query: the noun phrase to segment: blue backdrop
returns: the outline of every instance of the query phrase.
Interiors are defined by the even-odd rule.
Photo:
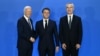
[[[24,6],[28,5],[32,6],[33,10],[32,18],[34,22],[34,27],[36,22],[37,21],[41,19],[42,19],[41,10],[43,9],[41,8],[48,7],[51,9],[51,18],[56,21],[57,25],[59,25],[59,21],[60,17],[66,14],[65,9],[65,4],[68,2],[73,2],[75,5],[75,12],[74,12],[75,14],[80,16],[82,18],[83,26],[83,37],[82,46],[79,53],[79,56],[100,56],[100,43],[99,45],[100,39],[100,13],[99,15],[100,11],[100,1],[98,0],[0,0],[0,56],[17,56],[17,50],[16,46],[17,40],[17,31],[16,27],[17,21],[22,15],[23,17],[23,10]],[[37,48],[38,42],[38,38],[37,40],[34,44],[33,56],[38,56],[38,52]],[[56,53],[56,56],[62,56],[61,49],[60,49],[59,53]]]

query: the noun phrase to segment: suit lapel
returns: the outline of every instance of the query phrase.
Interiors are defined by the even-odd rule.
[[[71,24],[71,28],[72,30],[75,20],[75,15],[73,15],[73,18]],[[69,27],[68,21],[68,17],[66,16],[67,19],[66,20],[67,23],[65,24]]]
[[[32,19],[30,19],[32,27],[33,30],[33,23]]]
[[[71,22],[71,27],[72,29],[75,22],[75,15],[73,15],[72,24]]]
[[[28,27],[28,28],[32,29],[31,28],[25,18],[23,17],[25,23]],[[32,25],[32,22],[31,23]]]
[[[43,20],[41,20],[41,26],[43,30],[45,30],[43,22]]]
[[[50,20],[49,18],[47,30],[50,28],[51,21]]]
[[[67,15],[66,14],[65,21],[68,28],[69,28],[68,19]]]

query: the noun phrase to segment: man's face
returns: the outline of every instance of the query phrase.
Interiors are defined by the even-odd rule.
[[[33,11],[29,8],[25,10],[25,15],[30,18],[32,12]]]
[[[47,19],[48,19],[50,15],[50,11],[48,10],[44,10],[43,13],[42,13],[44,18]]]
[[[72,4],[67,4],[66,6],[66,10],[68,14],[72,14],[74,10],[74,8]]]

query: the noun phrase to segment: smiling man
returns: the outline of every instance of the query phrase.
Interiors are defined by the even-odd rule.
[[[49,18],[50,17],[50,9],[49,8],[45,8],[42,10],[43,19],[39,21],[36,23],[36,32],[37,32],[37,34],[39,36],[39,44],[38,44],[39,56],[45,56],[48,55],[48,56],[55,56],[55,52],[58,52],[59,49],[59,41],[58,40],[57,26],[56,26],[56,22],[52,20]],[[56,42],[56,46],[54,42]],[[54,41],[54,38],[55,38],[55,41]],[[55,37],[54,37],[55,36]]]

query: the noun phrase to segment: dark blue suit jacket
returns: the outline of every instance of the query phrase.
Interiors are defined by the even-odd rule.
[[[73,44],[71,45],[81,44],[82,36],[83,33],[82,26],[81,18],[79,16],[73,15],[73,19],[71,25],[71,29],[69,28],[67,15],[62,17],[61,16],[59,27],[59,32],[61,43],[66,43],[68,45]]]
[[[31,43],[29,39],[31,38],[29,37],[35,37],[35,33],[34,29],[32,29],[31,28],[24,17],[22,17],[18,20],[17,24],[17,28],[18,36],[17,47],[20,48],[32,48],[33,47],[32,42]],[[32,24],[32,20],[30,19],[31,20],[31,24]],[[33,28],[33,25],[32,27]]]
[[[43,47],[48,46],[52,48],[53,47],[54,48],[56,42],[56,46],[59,46],[59,43],[57,29],[56,22],[52,20],[49,19],[49,21],[47,29],[44,29],[43,24],[43,20],[38,21],[36,24],[36,30],[37,34],[39,37],[39,45],[37,46],[41,47],[42,46]],[[54,38],[55,39],[55,43],[54,40]],[[54,37],[55,35],[55,38]]]

